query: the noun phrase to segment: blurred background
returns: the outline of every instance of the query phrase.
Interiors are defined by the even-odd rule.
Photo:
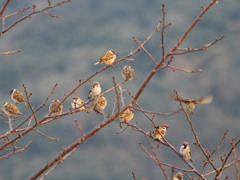
[[[165,38],[166,51],[169,50],[201,11],[201,7],[207,5],[209,1],[190,0],[178,1],[143,0],[133,1],[123,0],[119,1],[103,0],[75,0],[49,12],[61,17],[52,19],[41,13],[23,22],[1,37],[0,46],[0,52],[18,49],[24,50],[23,52],[7,56],[1,56],[0,77],[1,88],[0,93],[0,101],[2,105],[7,101],[11,101],[9,93],[10,89],[16,88],[23,91],[22,84],[24,83],[32,94],[31,100],[34,107],[38,107],[49,94],[54,85],[58,82],[58,86],[50,100],[61,99],[77,85],[80,79],[84,80],[103,66],[92,66],[106,50],[113,49],[122,57],[126,56],[132,48],[137,47],[136,43],[132,40],[132,35],[143,41],[153,31],[162,15],[161,8],[162,4],[166,4],[166,21],[173,23],[167,30]],[[238,0],[220,1],[204,17],[187,38],[181,48],[200,47],[225,34],[226,38],[208,50],[175,57],[172,65],[190,70],[202,69],[204,73],[188,74],[168,69],[158,72],[146,88],[139,101],[140,105],[147,110],[162,112],[170,112],[179,109],[179,104],[168,99],[166,93],[173,93],[173,89],[177,89],[182,97],[191,98],[198,98],[211,94],[214,98],[212,104],[197,106],[195,114],[190,117],[204,147],[213,150],[225,131],[229,132],[221,150],[215,154],[215,162],[219,162],[219,156],[228,152],[231,147],[229,143],[233,137],[239,139],[240,95],[240,63],[239,59],[240,55],[240,8]],[[88,140],[47,178],[48,179],[95,180],[113,180],[133,179],[131,174],[132,170],[138,178],[145,177],[149,179],[163,179],[162,173],[152,160],[148,159],[139,146],[139,142],[147,145],[146,139],[141,134],[130,129],[119,135],[120,128],[117,122],[113,122],[96,135]],[[2,159],[0,165],[0,179],[26,179],[59,153],[62,147],[67,146],[82,135],[75,126],[74,120],[78,120],[85,133],[93,128],[103,120],[101,116],[93,112],[89,114],[82,112],[55,121],[38,129],[50,137],[59,138],[59,141],[52,141],[34,132],[29,134],[18,143],[19,146],[32,139],[32,144],[22,153],[11,156],[7,159]],[[133,57],[136,61],[119,63],[117,67],[111,68],[101,73],[92,80],[100,82],[104,91],[112,86],[112,76],[116,77],[117,82],[122,82],[121,71],[125,64],[131,65],[134,69],[138,80],[128,82],[122,86],[135,93],[153,67],[153,63],[145,53],[141,51]],[[178,149],[183,141],[188,141],[192,147],[193,163],[196,168],[201,168],[203,157],[199,149],[193,145],[194,139],[183,112],[172,116],[159,116],[154,120],[158,124],[167,123],[170,127],[165,138]],[[163,162],[186,168],[188,167],[173,153],[168,148],[163,146],[158,151],[159,159]],[[11,2],[7,10],[9,14],[36,3],[37,9],[46,6],[47,1],[33,1],[24,0]],[[161,59],[160,34],[156,34],[144,47],[157,59]],[[132,122],[138,122],[140,127],[147,131],[153,129],[143,114],[136,112]],[[91,86],[91,81],[83,86],[75,94],[87,101],[88,92]],[[112,92],[107,95],[108,103],[105,113],[111,113],[114,97]],[[1,116],[1,135],[8,131],[8,126]],[[229,179],[234,179],[234,167],[226,170],[223,176],[229,176]],[[48,111],[48,105],[37,114],[39,118],[45,116]],[[30,114],[30,110],[20,103],[19,108],[26,115]],[[64,103],[64,110],[69,109],[71,98]],[[5,22],[6,26],[17,19],[12,18]],[[129,97],[125,93],[125,101],[129,101]],[[205,172],[212,170],[209,166]]]

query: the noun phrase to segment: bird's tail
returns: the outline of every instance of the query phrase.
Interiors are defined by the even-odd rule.
[[[96,65],[100,63],[98,62],[97,62],[92,65]]]
[[[148,133],[147,131],[147,135],[148,135],[152,138],[154,138],[153,131],[149,131]]]
[[[176,95],[168,93],[167,95],[169,99],[176,101],[179,99],[177,98]]]
[[[89,112],[93,111],[94,107],[93,105],[89,108],[84,110],[88,113],[91,113]]]
[[[204,98],[203,97],[202,104],[210,104],[212,102],[213,98],[213,97],[214,96],[210,95],[208,96]]]
[[[25,106],[28,107],[29,107],[27,103],[28,102],[24,102]]]
[[[133,75],[133,79],[136,80],[138,79],[134,76],[136,75]]]

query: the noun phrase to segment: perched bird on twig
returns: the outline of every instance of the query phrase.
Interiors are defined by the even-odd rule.
[[[94,97],[100,94],[101,94],[101,92],[102,90],[99,82],[95,81],[94,83],[93,81],[92,87],[89,92],[89,98],[88,96],[89,99]]]
[[[12,89],[10,92],[11,98],[15,103],[17,106],[17,104],[22,102],[28,107],[27,101],[26,100],[22,93],[16,89]]]
[[[175,95],[169,94],[169,97],[174,100],[177,101],[183,102],[185,104],[187,108],[190,112],[190,114],[194,114],[195,104],[209,104],[211,103],[213,98],[212,95],[207,96],[200,99],[186,99],[179,97],[178,97]]]
[[[72,99],[71,106],[73,107],[71,108],[79,112],[85,110],[85,108],[87,107],[83,106],[84,102],[83,100],[76,96],[75,95]]]
[[[93,110],[97,111],[98,112],[102,112],[105,108],[107,105],[107,101],[105,97],[104,96],[100,96],[96,98],[93,103],[91,107],[87,110],[85,111],[89,113],[90,112]]]
[[[168,126],[167,124],[162,124],[161,126],[157,126],[155,130],[153,130],[148,133],[152,138],[156,140],[160,140],[165,136],[167,132]]]
[[[132,67],[128,65],[125,65],[124,68],[123,68],[121,73],[123,78],[125,79],[123,80],[130,80],[134,79],[137,80],[137,79],[134,75],[134,69],[130,68]]]
[[[6,102],[3,107],[2,110],[8,117],[13,117],[19,115],[21,115],[22,114],[16,105],[8,102]]]
[[[173,180],[183,180],[183,176],[182,172],[178,172],[173,178]]]
[[[118,55],[116,54],[114,50],[110,50],[108,51],[103,55],[100,57],[99,61],[94,64],[95,65],[99,64],[110,65],[114,62]]]
[[[121,119],[120,123],[127,123],[131,120],[133,119],[134,115],[134,110],[131,106],[130,108],[128,108],[119,115],[120,119]]]
[[[60,101],[56,99],[52,101],[49,106],[49,112],[52,112],[52,114],[56,115],[56,116],[62,113],[63,107],[62,103],[60,106],[59,103],[60,105]]]
[[[184,157],[185,160],[190,160],[192,162],[191,152],[190,147],[188,142],[183,142],[179,150],[180,154]]]

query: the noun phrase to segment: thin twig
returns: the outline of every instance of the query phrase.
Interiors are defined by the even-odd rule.
[[[239,168],[237,160],[238,158],[237,154],[237,150],[235,142],[235,139],[232,144],[234,149],[233,151],[233,155],[235,160],[235,165],[234,163],[235,168],[236,180],[240,179],[239,178]]]
[[[229,151],[222,163],[221,168],[215,171],[217,172],[215,177],[214,180],[218,180],[222,173],[224,169],[225,164],[226,164],[228,159],[229,159],[230,156],[233,152],[236,147],[240,142],[240,138],[238,141],[232,140],[231,144],[232,146],[232,147]]]
[[[13,51],[1,52],[0,55],[7,55],[14,54],[20,52],[22,52],[22,50],[11,50]]]
[[[209,160],[213,154],[219,149],[220,149],[224,140],[225,139],[228,132],[229,131],[226,131],[221,139],[216,147],[209,155]],[[204,171],[208,163],[208,161],[204,161],[204,165],[203,165],[201,173],[204,174]]]
[[[153,147],[148,138],[145,136],[147,141],[152,153],[154,156],[154,158],[153,159],[161,170],[166,180],[169,180],[169,177],[164,166],[163,166],[161,161],[159,159],[156,151]],[[160,146],[160,143],[159,144]]]
[[[115,82],[115,78],[113,75],[112,79],[112,83],[113,81],[116,96],[116,100],[117,112],[119,112],[120,108],[120,100],[119,102],[120,98],[119,93],[120,95],[120,93],[117,87],[117,83]]]
[[[141,108],[138,108],[134,107],[135,110],[143,112],[148,114],[161,115],[168,116],[179,113],[180,112],[184,110],[181,109],[177,110],[169,113],[157,112],[145,110]]]
[[[0,155],[0,159],[7,158],[11,155],[18,153],[22,153],[31,143],[33,141],[28,141],[27,144],[18,150],[13,151],[5,155],[1,156]]]
[[[84,138],[85,134],[77,120],[74,121],[82,136],[83,136]]]
[[[75,150],[74,148],[72,152],[70,152],[60,159],[58,163],[54,164],[56,165],[54,166],[53,167],[48,170],[50,171],[48,171],[38,180],[44,180],[52,171],[53,173],[53,169],[54,171],[61,163],[67,159],[67,157],[71,155],[77,148],[75,148]]]
[[[36,129],[32,129],[35,131],[44,137],[45,137],[50,140],[56,141],[60,141],[59,140],[58,138],[54,138],[50,137],[47,135],[43,133]]]
[[[139,40],[138,41],[136,37],[133,37],[133,40],[142,48],[144,52],[148,55],[155,65],[157,64],[157,62],[153,56],[152,57],[151,53],[149,53],[146,49],[141,43]]]
[[[134,172],[131,172],[134,180],[138,180],[137,179]]]
[[[236,163],[239,163],[240,162],[240,158],[238,158],[238,159],[225,165],[222,169],[224,170],[230,167]],[[214,173],[216,173],[216,171],[214,170],[205,174],[204,175],[205,177],[210,175]],[[218,168],[218,172],[220,169],[221,168]]]
[[[22,87],[23,86],[25,94],[26,94],[27,103],[32,113],[36,124],[38,123],[38,119],[35,113],[35,111],[32,105],[31,104],[30,100],[31,92],[29,96],[28,94],[29,94],[27,90],[27,88],[23,83]]]
[[[220,36],[222,37],[217,38],[213,41],[207,44],[200,48],[177,48],[176,51],[182,51],[180,52],[172,53],[172,55],[180,55],[193,52],[198,51],[204,51],[208,50],[208,48],[214,45],[224,38],[225,38],[225,35]]]
[[[0,33],[0,34],[4,34],[5,33],[21,22],[32,17],[33,15],[46,12],[47,10],[52,9],[56,7],[60,6],[71,1],[72,0],[65,0],[63,1],[62,1],[54,5],[46,7],[41,10],[34,10],[30,13],[25,16],[22,17],[16,21],[12,24],[10,25],[1,32]],[[17,13],[18,15],[18,12]]]
[[[164,63],[163,64],[164,66],[169,68],[173,70],[173,71],[177,71],[175,70],[180,71],[187,73],[201,73],[204,71],[202,69],[192,70],[188,70],[177,67],[171,66],[173,65],[168,65]]]

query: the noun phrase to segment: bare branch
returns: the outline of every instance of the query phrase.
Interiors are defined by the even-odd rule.
[[[134,172],[131,172],[134,180],[138,180],[137,179]]]
[[[192,71],[180,68],[172,66],[173,65],[168,65],[164,63],[163,64],[163,65],[173,70],[174,71],[179,70],[177,71],[182,71],[186,73],[200,73],[204,71],[202,69],[192,70]]]
[[[33,15],[37,14],[42,13],[46,14],[46,10],[52,9],[56,7],[60,6],[71,1],[72,0],[64,0],[54,5],[49,6],[44,8],[41,10],[35,10],[35,8],[33,8],[33,11],[27,15],[22,17],[16,21],[12,24],[8,26],[9,27],[3,29],[2,32],[0,32],[1,35],[4,34],[11,29],[21,22],[27,19],[30,19]],[[22,12],[27,10],[31,8],[29,7],[27,8],[26,8],[17,12],[12,15],[9,16],[11,16],[19,14]],[[5,19],[5,17],[2,17],[2,19]],[[1,10],[3,11],[6,9]],[[6,7],[8,5],[7,3]]]
[[[238,141],[236,141],[233,139],[231,143],[232,147],[229,152],[226,156],[222,163],[222,165],[220,169],[215,172],[217,172],[215,177],[214,180],[218,180],[222,173],[224,169],[225,165],[226,164],[228,159],[229,159],[230,155],[232,154],[236,147],[240,142],[240,138]]]
[[[138,41],[136,37],[133,37],[134,41],[139,45],[150,58],[156,66],[157,62],[155,59],[146,49],[141,43],[139,40]]]
[[[8,1],[4,2],[4,5],[1,11],[0,12],[0,16],[1,18],[3,14],[7,7],[10,2],[10,0],[6,0]]]
[[[58,138],[54,138],[50,137],[36,129],[32,129],[41,135],[47,138],[48,139],[55,141],[56,141],[60,140]]]
[[[239,163],[240,162],[240,158],[238,158],[238,159],[225,165],[222,169],[224,170],[234,165],[235,163]],[[210,172],[209,172],[204,175],[205,177],[215,173],[217,172],[214,170]],[[220,169],[221,168],[218,168],[218,172]]]
[[[0,55],[7,55],[14,54],[20,52],[22,52],[22,50],[11,50],[13,51],[1,52]]]
[[[85,134],[77,120],[74,121],[82,136],[83,136],[84,138]]]
[[[16,153],[21,153],[30,145],[32,141],[28,141],[28,143],[23,147],[18,150],[12,151],[9,153],[5,155],[1,156],[0,155],[0,159],[7,158],[11,155],[12,155]]]
[[[180,55],[193,52],[198,51],[204,51],[208,50],[208,48],[216,44],[216,43],[226,37],[224,36],[226,35],[222,35],[222,36],[207,44],[200,48],[178,48],[175,50],[179,51],[183,51],[181,52],[172,53],[172,55]]]
[[[235,168],[236,180],[239,179],[239,168],[237,160],[238,160],[237,151],[236,153],[237,150],[235,141],[234,139],[232,144],[234,149],[233,151],[233,155],[235,160],[235,165],[234,163]]]

